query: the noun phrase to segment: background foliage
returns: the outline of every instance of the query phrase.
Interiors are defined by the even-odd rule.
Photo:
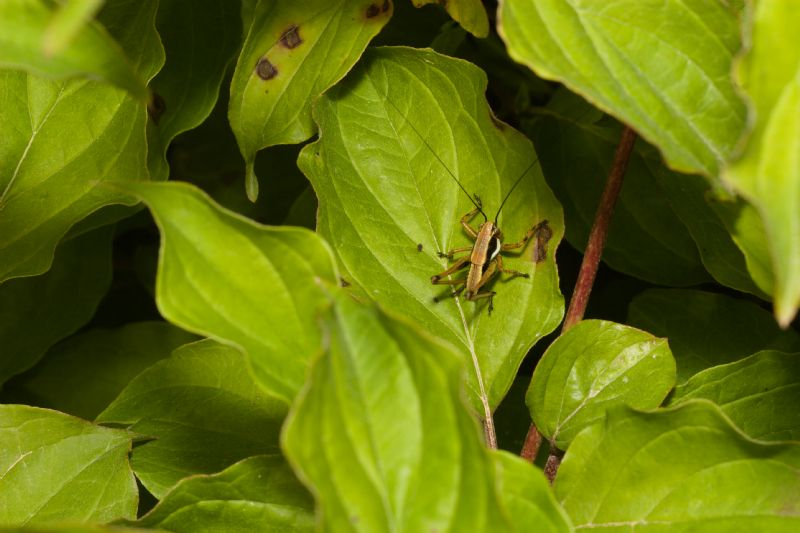
[[[800,527],[800,331],[800,45],[795,44],[800,5],[793,0],[503,0],[395,1],[173,0],[3,0],[0,11],[0,530],[17,531],[570,531],[576,528],[795,531]],[[473,207],[474,195],[511,244],[536,227],[525,248],[503,254],[505,265],[529,277],[493,280],[494,306],[449,297],[450,288],[429,283],[450,264],[437,253],[473,244],[458,220]],[[558,331],[621,132],[628,126],[638,133],[585,320],[561,335]],[[533,464],[515,455],[539,433],[545,441]]]

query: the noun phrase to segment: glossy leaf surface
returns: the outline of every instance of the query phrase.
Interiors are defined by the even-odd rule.
[[[30,523],[60,521],[84,521],[107,522],[120,518],[130,518],[135,516],[138,498],[137,487],[128,463],[132,435],[126,431],[95,426],[82,420],[53,411],[18,405],[0,405],[0,522],[0,526],[12,526]]]
[[[244,357],[236,349],[206,340],[181,347],[169,358],[153,365],[135,378],[109,407],[98,416],[97,422],[129,425],[129,430],[157,439],[135,447],[132,456],[132,466],[139,479],[154,496],[161,498],[169,488],[188,475],[216,472],[242,459],[253,455],[276,452],[278,448],[278,433],[287,408],[283,403],[264,394],[249,372]]]
[[[121,203],[133,203],[132,197],[106,186],[106,182],[149,179],[146,168],[145,105],[121,90],[100,82],[83,80],[51,81],[18,71],[0,69],[0,121],[4,126],[4,134],[0,139],[0,282],[11,277],[28,276],[44,272],[50,267],[55,247],[71,226],[103,206]],[[163,63],[163,51],[153,25],[157,1],[148,0],[143,2],[116,2],[105,7],[100,18],[126,51],[142,77],[149,80]]]
[[[330,341],[327,351],[315,364],[309,383],[293,407],[284,432],[283,447],[299,475],[316,493],[324,529],[354,531],[510,531],[517,524],[530,524],[531,514],[543,513],[555,524],[563,524],[546,494],[546,485],[536,482],[532,466],[514,464],[507,486],[507,499],[513,499],[520,482],[539,490],[514,503],[516,512],[529,507],[524,515],[503,513],[505,498],[499,495],[492,457],[482,444],[477,425],[461,400],[460,361],[451,350],[426,335],[420,335],[413,325],[393,319],[372,306],[361,306],[344,295],[338,297],[327,323]],[[382,387],[370,386],[380,377]],[[523,466],[531,468],[530,472],[515,470]]]
[[[800,411],[796,408],[800,403],[800,354],[771,351],[762,351],[739,361],[710,368],[695,375],[683,385],[678,387],[670,398],[670,405],[678,405],[694,398],[703,398],[715,402],[731,420],[735,424],[750,437],[761,440],[800,440]]]
[[[162,314],[170,321],[184,328],[242,348],[246,353],[258,380],[270,391],[289,402],[303,383],[309,361],[319,348],[320,335],[316,321],[316,308],[325,300],[317,280],[337,283],[338,277],[329,247],[316,235],[306,229],[262,226],[218,206],[196,188],[182,183],[128,184],[128,189],[142,197],[150,208],[162,233],[162,241],[155,299]]]
[[[657,407],[675,384],[675,363],[666,341],[643,331],[606,321],[584,320],[555,340],[536,367],[526,399],[533,420],[540,432],[564,451],[580,431],[603,417],[607,409],[622,405],[645,409]]]
[[[313,500],[283,459],[279,456],[255,456],[235,464],[217,474],[192,477],[181,482],[151,511],[139,520],[129,524],[150,528],[157,528],[178,533],[225,531],[230,533],[260,531],[314,531]]]
[[[489,29],[489,22],[485,7],[480,0],[451,0],[444,2],[437,0],[412,0],[412,3],[417,7],[429,4],[438,4],[442,6],[452,18],[460,24],[462,28],[477,37],[482,38],[488,37]]]
[[[800,483],[796,474],[800,463],[800,446],[795,443],[768,444],[751,440],[739,432],[711,402],[695,401],[674,409],[645,413],[619,408],[609,411],[606,420],[582,432],[575,440],[561,464],[554,488],[559,499],[577,528],[601,528],[610,530],[667,531],[736,531],[749,530],[787,532],[796,530],[800,521]]]
[[[371,49],[348,78],[320,99],[315,113],[322,134],[319,141],[303,149],[298,163],[311,181],[320,202],[317,230],[334,246],[347,279],[375,300],[419,322],[429,332],[454,344],[468,358],[467,382],[471,403],[484,416],[494,409],[509,388],[524,355],[533,344],[557,325],[564,310],[553,257],[563,232],[561,210],[541,175],[531,143],[515,130],[495,120],[484,99],[486,77],[470,64],[426,51],[397,48]],[[546,219],[548,229],[538,233],[521,252],[505,254],[504,266],[529,274],[530,279],[498,280],[487,287],[497,292],[491,316],[485,299],[474,302],[448,297],[451,288],[431,285],[431,276],[447,269],[448,261],[437,256],[437,252],[473,245],[458,220],[473,207],[470,196],[460,189],[455,176],[468,193],[480,195],[486,213],[493,218],[505,195],[512,192],[498,220],[506,242],[513,243]],[[479,214],[472,223],[476,227],[482,221]],[[543,260],[533,261],[538,250]]]
[[[601,2],[578,0],[503,0],[499,13],[499,29],[513,58],[530,67],[541,77],[559,81],[633,128],[662,151],[669,165],[679,171],[715,176],[719,167],[733,151],[745,123],[745,108],[734,87],[730,74],[732,58],[740,48],[739,23],[735,9],[717,0],[686,1],[682,0],[608,0]]]

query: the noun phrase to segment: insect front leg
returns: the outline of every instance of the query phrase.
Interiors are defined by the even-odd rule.
[[[462,247],[453,249],[445,253],[441,252],[437,252],[437,255],[441,258],[445,258],[452,259],[453,255],[464,252],[469,252],[473,250],[473,246]]]
[[[547,220],[543,220],[532,227],[532,228],[528,230],[520,241],[515,243],[508,243],[502,245],[502,250],[506,251],[519,249],[524,247],[531,238],[543,227],[547,226],[548,222]]]

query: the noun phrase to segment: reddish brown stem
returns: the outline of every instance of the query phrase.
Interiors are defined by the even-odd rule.
[[[614,161],[599,203],[577,280],[562,328],[562,334],[579,322],[583,318],[607,237],[609,223],[618,197],[636,138],[636,133],[629,127],[625,127],[616,150]],[[526,460],[531,450],[538,450],[542,438],[533,423],[528,432],[521,454]],[[545,474],[552,483],[555,478],[560,463],[560,459],[552,449],[545,468]]]
[[[636,133],[629,127],[625,127],[616,150],[614,162],[608,178],[597,209],[579,273],[567,313],[562,328],[562,334],[581,321],[584,315],[607,237],[609,223],[621,188],[623,179],[636,138]]]
[[[534,462],[538,453],[542,441],[542,437],[535,425],[531,424],[520,454],[520,456],[530,462]]]

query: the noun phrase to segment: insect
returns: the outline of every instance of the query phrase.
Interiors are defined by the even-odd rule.
[[[518,242],[503,243],[503,235],[498,226],[498,219],[502,209],[514,190],[528,172],[536,164],[537,158],[528,166],[515,182],[502,201],[493,220],[486,215],[479,196],[470,194],[410,121],[406,118],[408,124],[473,204],[475,208],[460,218],[460,224],[474,242],[472,246],[455,248],[446,252],[436,252],[439,257],[452,260],[456,254],[469,252],[469,254],[456,259],[454,263],[445,270],[431,277],[431,283],[435,285],[447,285],[456,287],[450,295],[456,297],[462,295],[468,301],[488,300],[488,313],[493,311],[493,299],[497,292],[487,289],[488,284],[496,275],[501,273],[509,275],[511,280],[518,277],[529,278],[529,274],[504,267],[501,252],[515,250],[522,251],[529,240],[540,233],[543,228],[549,229],[546,219],[531,227]],[[479,212],[485,219],[476,230],[471,224],[472,220]],[[455,279],[445,279],[467,268],[467,276]],[[386,100],[402,115],[392,101]],[[440,298],[434,298],[434,302],[438,302]]]

